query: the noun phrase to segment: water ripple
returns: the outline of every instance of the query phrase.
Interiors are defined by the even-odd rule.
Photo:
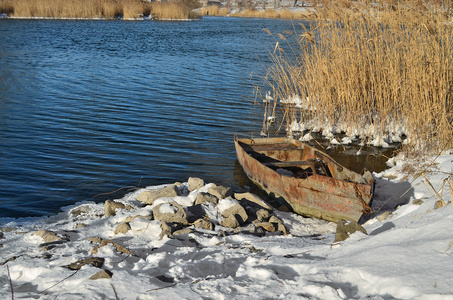
[[[113,191],[122,186],[159,184],[185,180],[190,176],[197,176],[225,185],[241,185],[232,140],[234,133],[260,130],[261,112],[250,99],[255,81],[250,81],[250,72],[263,72],[262,62],[267,60],[267,48],[272,48],[274,40],[260,29],[267,28],[277,33],[293,28],[290,21],[214,18],[207,18],[197,22],[164,22],[74,21],[40,20],[0,20],[0,143],[0,217],[14,217],[53,214],[62,206],[85,200],[103,201],[118,194],[92,198],[97,194]]]

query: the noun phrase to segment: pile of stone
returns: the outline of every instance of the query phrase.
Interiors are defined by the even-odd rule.
[[[166,235],[170,237],[176,235],[185,234],[197,229],[214,230],[217,226],[221,226],[220,234],[242,233],[250,233],[262,236],[269,232],[279,232],[285,234],[289,233],[280,219],[273,214],[274,208],[256,195],[251,193],[233,193],[232,188],[212,184],[206,185],[202,179],[190,177],[187,185],[177,183],[155,190],[146,190],[139,193],[136,199],[144,205],[152,207],[151,214],[147,216],[128,217],[115,228],[115,234],[125,233],[132,229],[129,222],[138,217],[161,221],[161,238]],[[132,209],[132,207],[116,201],[107,200],[105,204],[105,216],[115,215],[118,209]],[[187,205],[187,201],[177,201],[172,199],[187,197],[192,193],[197,197]]]

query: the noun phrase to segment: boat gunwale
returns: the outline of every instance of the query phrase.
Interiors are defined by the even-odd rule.
[[[314,152],[317,157],[323,160],[328,164],[332,164],[336,166],[341,173],[344,170],[359,176],[363,178],[368,183],[363,183],[352,181],[354,183],[367,186],[375,183],[375,181],[371,174],[369,170],[365,168],[359,173],[349,169],[343,166],[334,159],[327,154],[319,150],[314,147],[302,142],[288,138],[279,137],[275,138],[236,138],[234,142],[240,142],[245,144],[253,148],[254,146],[259,145],[269,145],[269,142],[265,143],[260,143],[265,140],[274,141],[284,141],[277,144],[287,145],[289,144],[295,147],[286,149],[282,148],[269,149],[266,151],[278,150],[282,151],[289,150],[303,150],[299,146],[307,147]],[[367,173],[369,173],[371,179],[369,181],[363,176]],[[251,156],[249,152],[241,146],[245,153]],[[255,158],[254,159],[259,163],[264,164],[264,163]],[[343,179],[338,179],[330,177],[335,180],[346,181]],[[248,140],[252,141],[249,143],[245,142]],[[254,148],[253,150],[257,153],[259,153]],[[295,146],[295,143],[300,144]],[[317,174],[317,175],[324,176],[324,175]],[[258,141],[258,143],[255,142]]]
[[[291,206],[299,206],[304,212],[299,214],[325,219],[331,221],[337,221],[339,216],[343,216],[344,219],[358,221],[363,213],[367,210],[374,196],[374,189],[375,181],[370,172],[366,168],[362,173],[368,172],[369,179],[365,178],[363,175],[344,167],[328,155],[311,146],[304,143],[286,138],[277,138],[239,139],[235,138],[235,143],[240,150],[236,149],[240,163],[246,172],[247,176],[256,184],[268,193],[280,196]],[[244,146],[249,146],[255,152],[254,145],[263,145],[278,141],[282,145],[295,145],[288,150],[304,150],[297,146],[309,147],[310,151],[321,154],[326,164],[331,163],[341,168],[364,179],[365,183],[345,180],[314,173],[306,178],[298,178],[282,175],[252,155]],[[280,178],[285,181],[298,183],[298,188],[311,190],[311,193],[323,193],[331,197],[339,197],[351,201],[354,213],[343,213],[319,208],[305,204],[293,198],[287,189],[289,187],[276,187],[274,191],[258,181],[266,182],[263,174],[254,175],[248,173],[253,173],[249,166],[246,168],[241,160],[249,160],[253,160],[255,164],[260,165],[265,168],[265,174],[272,174],[271,177]],[[320,180],[327,184],[327,188],[319,190],[317,189],[312,189]],[[338,193],[331,193],[333,186],[337,186]],[[241,154],[248,156],[240,159]],[[284,150],[281,147],[274,150]],[[351,195],[355,189],[355,196]],[[305,213],[307,211],[315,211],[316,213],[311,212]],[[361,196],[366,195],[365,200]],[[324,204],[329,205],[329,201]],[[238,153],[242,150],[243,154]],[[326,191],[330,189],[330,193]],[[282,178],[289,177],[286,179]]]

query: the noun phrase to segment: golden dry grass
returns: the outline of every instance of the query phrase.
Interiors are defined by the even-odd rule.
[[[63,18],[103,18],[110,19],[118,17],[128,18],[135,18],[152,13],[157,19],[188,19],[196,17],[191,11],[195,8],[194,3],[190,1],[183,2],[179,1],[175,2],[151,3],[147,1],[137,0],[0,0],[0,12],[4,12],[13,17],[40,17]]]
[[[238,17],[258,18],[279,19],[307,19],[309,15],[305,12],[297,11],[286,9],[245,9],[240,12],[232,14],[230,15]]]
[[[156,2],[152,3],[151,8],[152,13],[155,18],[159,20],[183,20],[199,18],[197,14],[193,12],[193,9],[197,7],[192,3],[182,2],[181,0],[176,2]]]
[[[291,104],[284,104],[286,128],[295,120],[317,126],[335,126],[351,136],[360,130],[363,141],[373,136],[384,136],[403,130],[407,136],[405,148],[408,154],[417,155],[435,152],[453,146],[453,27],[451,23],[451,13],[437,5],[406,1],[398,4],[391,2],[380,2],[375,5],[353,2],[323,1],[323,8],[316,11],[317,19],[297,34],[298,46],[284,50],[281,46],[294,32],[275,35],[276,46],[272,58],[275,63],[269,68],[266,79],[272,88],[275,101],[289,99],[295,95],[308,100],[304,109],[297,109]],[[268,114],[272,114],[278,102],[268,105]]]
[[[228,9],[224,7],[220,7],[217,5],[209,5],[211,6],[203,7],[200,10],[200,14],[204,16],[226,16],[229,14],[229,10]]]
[[[0,11],[3,11],[14,17],[40,17],[63,18],[114,18],[120,16],[126,18],[136,18],[144,14],[149,13],[149,4],[140,0],[0,0]]]

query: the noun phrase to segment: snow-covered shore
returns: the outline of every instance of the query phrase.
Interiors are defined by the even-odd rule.
[[[131,209],[116,209],[116,215],[106,216],[104,203],[85,202],[69,207],[57,215],[45,218],[1,219],[2,235],[0,253],[0,294],[2,299],[117,299],[386,299],[453,299],[453,207],[449,185],[445,180],[452,172],[453,155],[445,154],[436,158],[435,163],[420,176],[416,179],[404,175],[408,162],[394,159],[395,167],[375,175],[377,183],[373,209],[378,212],[363,224],[369,235],[357,231],[343,242],[334,243],[336,224],[279,211],[271,212],[281,220],[289,231],[287,235],[277,232],[255,234],[250,231],[235,232],[218,224],[222,218],[213,210],[209,216],[217,225],[211,230],[189,226],[190,231],[171,237],[162,234],[161,222],[147,217],[155,204],[146,206],[136,200],[144,190],[133,191],[117,201]],[[207,191],[211,183],[176,197],[157,200],[162,204],[175,200],[183,206],[191,205],[200,193]],[[431,183],[448,205],[434,209],[438,197],[431,188]],[[122,233],[114,230],[129,217],[130,229]],[[89,279],[96,274],[112,278]],[[185,190],[189,183],[184,183],[180,188]],[[160,208],[166,213],[173,208]],[[381,214],[390,210],[386,218]]]

